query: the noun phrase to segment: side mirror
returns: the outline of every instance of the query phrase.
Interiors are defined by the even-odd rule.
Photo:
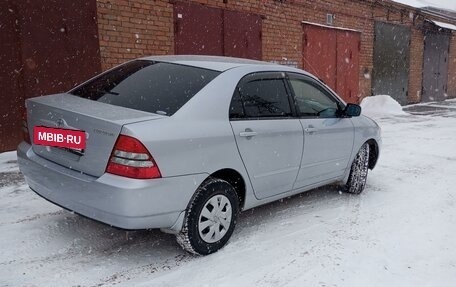
[[[360,116],[361,112],[361,108],[359,105],[355,104],[348,103],[345,108],[343,112],[343,115],[350,117],[355,117]]]

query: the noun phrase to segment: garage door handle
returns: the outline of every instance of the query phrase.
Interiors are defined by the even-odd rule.
[[[239,136],[244,137],[252,137],[257,135],[257,132],[251,131],[246,131],[244,132],[240,132]]]
[[[307,133],[311,133],[316,132],[319,130],[316,128],[312,127],[308,127],[303,130]]]

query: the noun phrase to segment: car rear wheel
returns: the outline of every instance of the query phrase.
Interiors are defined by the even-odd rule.
[[[239,200],[236,192],[233,186],[224,180],[214,178],[210,178],[203,183],[198,189],[187,211],[183,230],[177,236],[177,242],[186,250],[194,254],[205,255],[215,252],[221,248],[226,244],[233,232],[236,222],[239,209]]]
[[[348,180],[345,186],[345,191],[350,193],[359,194],[364,190],[366,183],[368,173],[369,155],[369,147],[368,143],[364,143],[357,154],[352,164]]]

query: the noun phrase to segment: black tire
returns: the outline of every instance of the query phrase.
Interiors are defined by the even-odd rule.
[[[369,147],[368,143],[364,143],[358,152],[351,166],[349,177],[347,182],[345,186],[345,191],[349,193],[360,194],[364,190],[366,183],[368,173],[369,155]]]
[[[215,178],[209,178],[199,187],[190,203],[186,213],[183,230],[176,236],[177,241],[183,249],[191,253],[199,255],[207,255],[216,252],[225,245],[233,233],[236,223],[239,210],[239,199],[233,186],[226,181]],[[212,205],[210,200],[215,200],[219,205],[219,207],[213,207],[211,214],[217,211],[221,211],[210,220],[204,216]],[[226,215],[228,212],[227,207],[231,207],[231,219],[227,220]],[[206,222],[211,225],[200,231],[200,223],[202,228]],[[229,227],[225,229],[220,220],[226,225],[229,221]],[[222,236],[218,241],[215,232],[218,228],[218,236]],[[213,236],[209,235],[214,230]],[[225,203],[227,198],[229,205]],[[206,213],[202,214],[204,208]],[[207,241],[202,237],[206,236]],[[222,211],[225,217],[224,219],[222,215]],[[225,206],[221,207],[224,202]],[[217,241],[211,242],[213,240]]]

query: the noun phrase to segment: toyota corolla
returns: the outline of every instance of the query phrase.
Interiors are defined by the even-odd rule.
[[[216,251],[226,244],[234,230],[239,212],[327,184],[340,184],[345,191],[356,194],[363,191],[369,169],[373,169],[378,159],[381,140],[379,127],[374,121],[362,115],[359,105],[345,103],[333,91],[311,74],[299,69],[264,62],[232,58],[201,56],[160,56],[133,60],[105,72],[65,93],[27,99],[23,130],[25,138],[17,150],[20,168],[32,190],[44,198],[64,208],[98,221],[124,229],[156,229],[175,234],[180,245],[190,252],[205,255]]]

